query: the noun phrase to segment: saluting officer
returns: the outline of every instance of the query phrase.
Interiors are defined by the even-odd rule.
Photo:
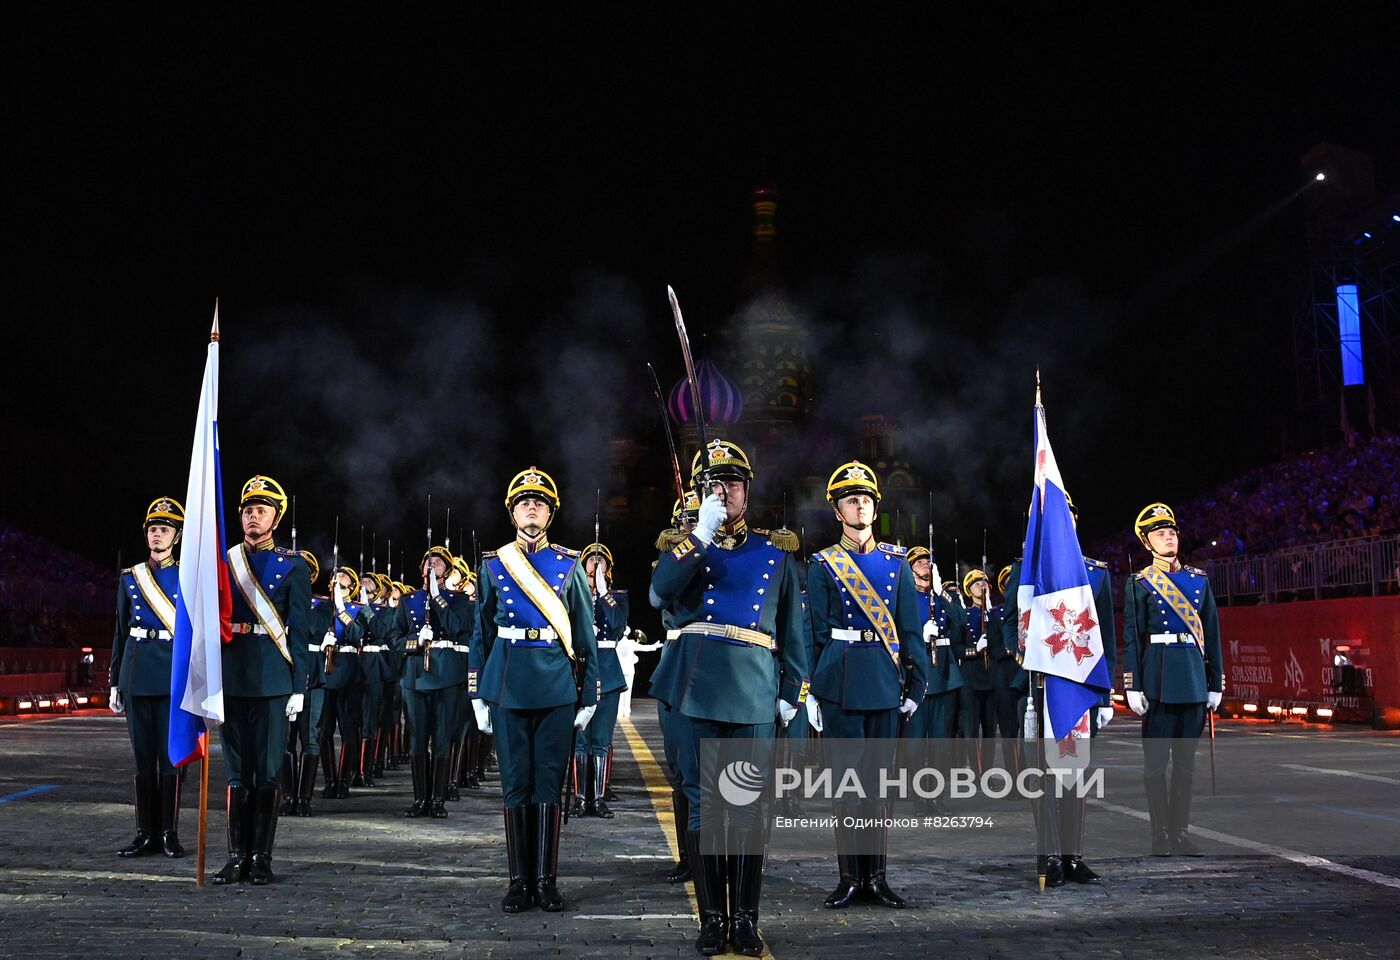
[[[425,587],[403,598],[396,610],[398,622],[390,635],[406,645],[408,655],[401,684],[409,717],[414,803],[404,812],[407,817],[429,816],[440,819],[448,816],[445,805],[452,757],[451,742],[470,673],[469,651],[475,640],[476,620],[474,608],[465,595],[444,588],[454,558],[445,546],[434,546],[424,553],[419,566]]]
[[[824,735],[842,740],[874,740],[891,746],[877,754],[867,747],[847,760],[872,774],[893,764],[901,717],[914,714],[928,691],[928,652],[922,641],[923,625],[917,594],[905,547],[876,541],[873,528],[881,498],[874,469],[856,460],[838,466],[829,479],[826,494],[842,529],[839,543],[817,552],[810,562],[807,577],[808,605],[816,656],[810,691],[819,700]],[[882,826],[866,831],[841,825],[841,817],[836,828],[839,882],[825,901],[826,907],[843,909],[860,897],[890,908],[902,909],[906,902],[891,890],[886,881],[888,830]],[[854,818],[882,819],[889,811],[870,802],[848,806],[838,801],[838,812]],[[861,847],[880,852],[861,854]]]
[[[577,739],[574,758],[576,783],[581,772],[583,789],[573,813],[609,819],[614,817],[604,798],[608,759],[611,750],[621,692],[628,687],[616,647],[627,629],[630,609],[627,591],[611,589],[613,557],[608,548],[599,542],[584,548],[581,559],[591,592],[598,657],[598,708],[587,728]]]
[[[652,577],[652,591],[670,612],[680,646],[663,659],[652,679],[652,693],[689,718],[689,741],[678,753],[690,808],[687,841],[701,922],[696,948],[707,956],[724,951],[726,939],[741,955],[759,956],[764,948],[758,926],[763,854],[700,855],[702,813],[714,821],[715,813],[703,810],[699,770],[700,742],[706,738],[749,741],[773,737],[776,715],[786,726],[806,699],[810,669],[804,637],[797,564],[792,554],[798,543],[748,526],[745,517],[752,471],[747,455],[737,444],[718,438],[697,453],[692,465],[692,482],[706,491],[695,529],[662,555]],[[729,822],[737,831],[749,825],[734,820],[743,813],[731,809]],[[704,802],[719,806],[719,796],[707,788]],[[768,759],[755,750],[753,760],[766,769]]]
[[[931,748],[919,751],[946,779],[950,773],[953,759],[951,745],[956,723],[962,675],[953,651],[954,638],[961,640],[965,631],[965,617],[962,604],[942,589],[938,570],[927,547],[916,546],[909,549],[905,558],[910,567],[917,595],[918,612],[924,645],[930,661],[929,679],[924,699],[910,719],[903,734],[914,742],[921,740],[932,744]]]
[[[1124,607],[1124,684],[1129,707],[1143,718],[1144,774],[1151,826],[1153,855],[1201,855],[1188,835],[1196,748],[1206,721],[1206,711],[1217,709],[1223,696],[1224,674],[1218,615],[1208,576],[1199,569],[1183,565],[1178,557],[1179,529],[1172,509],[1160,502],[1147,505],[1135,519],[1135,533],[1151,554],[1151,564],[1127,579]]]
[[[251,478],[242,489],[240,500],[243,541],[229,548],[227,556],[232,589],[232,641],[221,646],[226,718],[221,730],[228,783],[227,797],[229,860],[213,877],[215,885],[249,880],[260,885],[273,881],[272,856],[279,805],[278,773],[287,740],[287,722],[303,711],[309,652],[310,572],[301,556],[275,547],[274,532],[285,512],[288,500],[280,484],[262,475]]]
[[[513,542],[483,555],[478,588],[479,637],[471,652],[473,709],[482,732],[495,732],[504,801],[509,885],[501,904],[504,913],[522,912],[533,904],[553,913],[564,908],[557,886],[562,790],[575,730],[586,730],[596,709],[599,681],[592,599],[578,552],[550,543],[546,533],[560,506],[557,484],[547,473],[533,466],[514,475],[507,487],[505,504],[517,533]]]
[[[173,634],[180,573],[172,550],[180,538],[184,519],[183,507],[171,497],[160,497],[149,505],[143,522],[149,559],[121,573],[118,593],[116,620],[109,673],[110,693],[109,705],[115,714],[125,712],[135,763],[134,785],[137,835],[118,855],[125,857],[162,853],[169,858],[184,856],[178,837],[179,775],[169,760],[168,748]]]
[[[664,640],[648,690],[656,703],[662,737],[666,776],[671,788],[674,840],[678,854],[676,862],[663,876],[670,883],[683,883],[691,880],[691,867],[686,839],[690,809],[684,785],[683,769],[679,757],[682,750],[687,749],[691,739],[688,717],[657,694],[656,677],[664,674],[662,667],[680,646],[680,632],[671,611],[649,585],[648,597],[652,607],[659,610],[664,630]],[[660,533],[655,545],[663,554],[674,548],[693,530],[698,517],[700,499],[692,489],[686,493],[684,502],[678,498],[673,505],[670,527]],[[653,570],[659,563],[659,559],[653,563]]]

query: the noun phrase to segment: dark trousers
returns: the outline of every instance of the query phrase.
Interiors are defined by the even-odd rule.
[[[310,688],[305,691],[303,710],[289,726],[289,735],[287,752],[296,754],[298,746],[302,755],[319,757],[325,699],[325,690],[321,688]]]
[[[265,784],[276,784],[287,742],[287,719],[285,715],[287,696],[261,698],[225,697],[226,721],[220,728],[228,786],[246,786],[254,790]]]
[[[170,775],[175,772],[169,758],[168,745],[170,696],[131,696],[126,698],[125,710],[129,737],[132,746],[137,776]]]
[[[381,681],[374,681],[367,683],[362,689],[361,722],[360,730],[364,740],[372,742],[373,737],[378,733],[382,723],[384,690],[385,684]]]
[[[690,738],[690,718],[657,699],[658,717],[662,735],[666,777],[673,789],[679,789],[684,782],[679,757],[681,751],[689,748]]]
[[[731,740],[771,741],[774,735],[776,721],[760,724],[736,724],[691,717],[689,721],[689,740],[678,753],[683,782],[683,789],[690,806],[690,820],[689,829],[699,831],[707,810],[721,810],[723,805],[714,794],[716,787],[715,778],[711,777],[709,783],[702,783],[701,770],[701,742],[706,739]],[[767,776],[771,759],[767,744],[756,744],[746,759]],[[744,828],[751,829],[761,825],[763,803],[755,803],[741,811],[751,815],[752,823],[739,824]]]
[[[321,738],[324,748],[333,753],[335,748],[334,739],[335,731],[339,731],[342,745],[358,739],[361,727],[364,689],[362,685],[353,685],[341,688],[326,690],[323,708]]]
[[[573,736],[573,720],[576,710],[572,703],[560,706],[534,709],[492,708],[492,721],[505,806],[511,807],[529,804],[559,804]]]
[[[405,690],[405,705],[408,712],[411,738],[411,754],[416,757],[427,757],[430,752],[437,757],[449,757],[452,739],[456,732],[455,724],[459,717],[460,702],[464,695],[465,686],[458,685],[440,689],[423,691]]]
[[[848,710],[831,701],[820,701],[824,730],[823,747],[826,753],[826,762],[838,771],[849,769],[855,770],[865,788],[868,798],[877,795],[879,770],[893,766],[899,732],[900,718],[897,708],[874,710]],[[842,800],[837,802],[838,812],[855,815],[858,800]]]
[[[946,778],[951,769],[953,757],[952,744],[959,704],[959,689],[926,696],[905,727],[904,735],[909,742],[905,750],[906,763],[928,765],[941,771]]]
[[[575,750],[576,755],[606,758],[611,750],[620,701],[620,691],[604,694],[600,697],[597,708],[586,729],[578,735]]]
[[[1170,762],[1173,777],[1183,776],[1189,779],[1194,773],[1196,747],[1205,726],[1206,705],[1202,703],[1165,703],[1150,700],[1148,710],[1143,719],[1142,730],[1144,753],[1144,777],[1150,780],[1155,777],[1165,778]]]

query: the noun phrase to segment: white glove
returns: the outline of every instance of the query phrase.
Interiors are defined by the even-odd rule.
[[[327,630],[323,637],[321,644],[322,651],[323,650],[337,645],[337,639],[333,630]]]
[[[334,605],[337,612],[342,614],[345,610],[345,600],[344,589],[342,585],[337,583],[333,591]]]
[[[1140,691],[1135,691],[1129,690],[1126,694],[1128,704],[1134,713],[1140,716],[1145,715],[1148,708],[1148,704],[1144,694]]]
[[[601,563],[595,569],[595,587],[597,595],[601,597],[608,593],[608,587],[606,573]]]
[[[1223,692],[1209,692],[1207,701],[1209,710],[1213,712],[1220,706],[1223,698]]]
[[[917,710],[918,704],[913,699],[905,698],[899,708],[899,713],[905,716],[909,716]]]
[[[1112,707],[1099,707],[1097,710],[1097,729],[1102,730],[1113,719],[1114,711]]]
[[[109,706],[112,712],[119,715],[124,712],[124,706],[121,693],[118,687],[114,686],[110,688],[109,699]]]
[[[937,563],[931,563],[930,567],[931,581],[930,586],[932,595],[944,595],[941,576]]]
[[[489,707],[484,700],[478,699],[472,699],[471,705],[474,712],[479,730],[484,734],[488,734],[492,733],[492,721]]]
[[[809,696],[805,701],[808,718],[813,729],[819,733],[823,731],[824,725],[819,703],[815,697]]]
[[[432,642],[434,635],[434,631],[430,624],[425,624],[418,632],[417,636],[420,643],[428,643]]]
[[[711,543],[716,533],[727,517],[727,512],[725,506],[717,494],[711,493],[702,501],[694,534],[698,540],[707,545]]]
[[[796,715],[798,708],[779,697],[775,708],[783,727],[786,728],[791,720]]]
[[[923,639],[927,642],[932,642],[938,638],[938,629],[935,621],[929,620],[924,622],[923,627]]]
[[[304,707],[304,695],[300,693],[293,693],[289,698],[286,707],[286,715],[289,720],[294,720],[302,711]]]
[[[435,568],[430,568],[429,579],[429,595],[435,599],[441,595]]]
[[[978,641],[975,648],[977,652],[981,652],[987,649],[988,643],[987,637],[984,634]]]
[[[581,731],[585,730],[597,709],[596,704],[580,708],[575,717],[574,722],[574,726],[577,730]]]

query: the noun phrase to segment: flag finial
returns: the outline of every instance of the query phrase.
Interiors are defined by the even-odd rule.
[[[218,300],[216,297],[216,303],[214,313],[210,342],[220,342],[220,334],[218,312]]]
[[[1039,368],[1037,366],[1036,371],[1036,383],[1035,406],[1042,406],[1041,391],[1041,381]]]

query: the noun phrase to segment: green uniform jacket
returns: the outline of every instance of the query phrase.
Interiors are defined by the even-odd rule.
[[[476,620],[473,603],[465,594],[442,589],[438,597],[432,598],[426,588],[404,597],[392,611],[394,622],[385,632],[390,645],[408,652],[400,685],[402,689],[423,692],[467,684],[470,674],[468,651],[475,641]],[[428,671],[423,670],[423,650],[417,637],[425,621],[433,628],[433,643],[450,642],[453,647],[430,647]]]
[[[1150,637],[1155,634],[1176,634],[1188,632],[1185,622],[1147,582],[1142,571],[1127,578],[1124,606],[1124,686],[1126,690],[1143,692],[1151,700],[1167,703],[1205,703],[1209,692],[1223,692],[1224,674],[1218,612],[1207,575],[1199,569],[1183,566],[1178,572],[1167,574],[1197,611],[1204,632],[1203,643],[1198,644],[1189,638],[1184,642],[1152,644]]]
[[[131,570],[122,572],[119,585],[115,627],[109,671],[109,686],[118,687],[126,696],[171,696],[172,638],[160,639],[153,634],[169,633],[144,597]],[[178,565],[171,559],[159,569],[152,572],[157,585],[173,605],[177,601],[179,589]],[[133,628],[147,631],[147,636],[133,639],[130,632]]]
[[[249,565],[255,578],[277,611],[286,631],[286,642],[291,662],[284,658],[269,636],[253,633],[235,634],[231,642],[222,645],[222,666],[225,695],[235,697],[259,698],[283,696],[304,692],[309,669],[311,589],[309,568],[298,554],[278,548],[268,548],[248,553]],[[232,581],[233,622],[257,624],[259,620],[248,606],[237,583]],[[241,543],[229,551],[243,548]]]

